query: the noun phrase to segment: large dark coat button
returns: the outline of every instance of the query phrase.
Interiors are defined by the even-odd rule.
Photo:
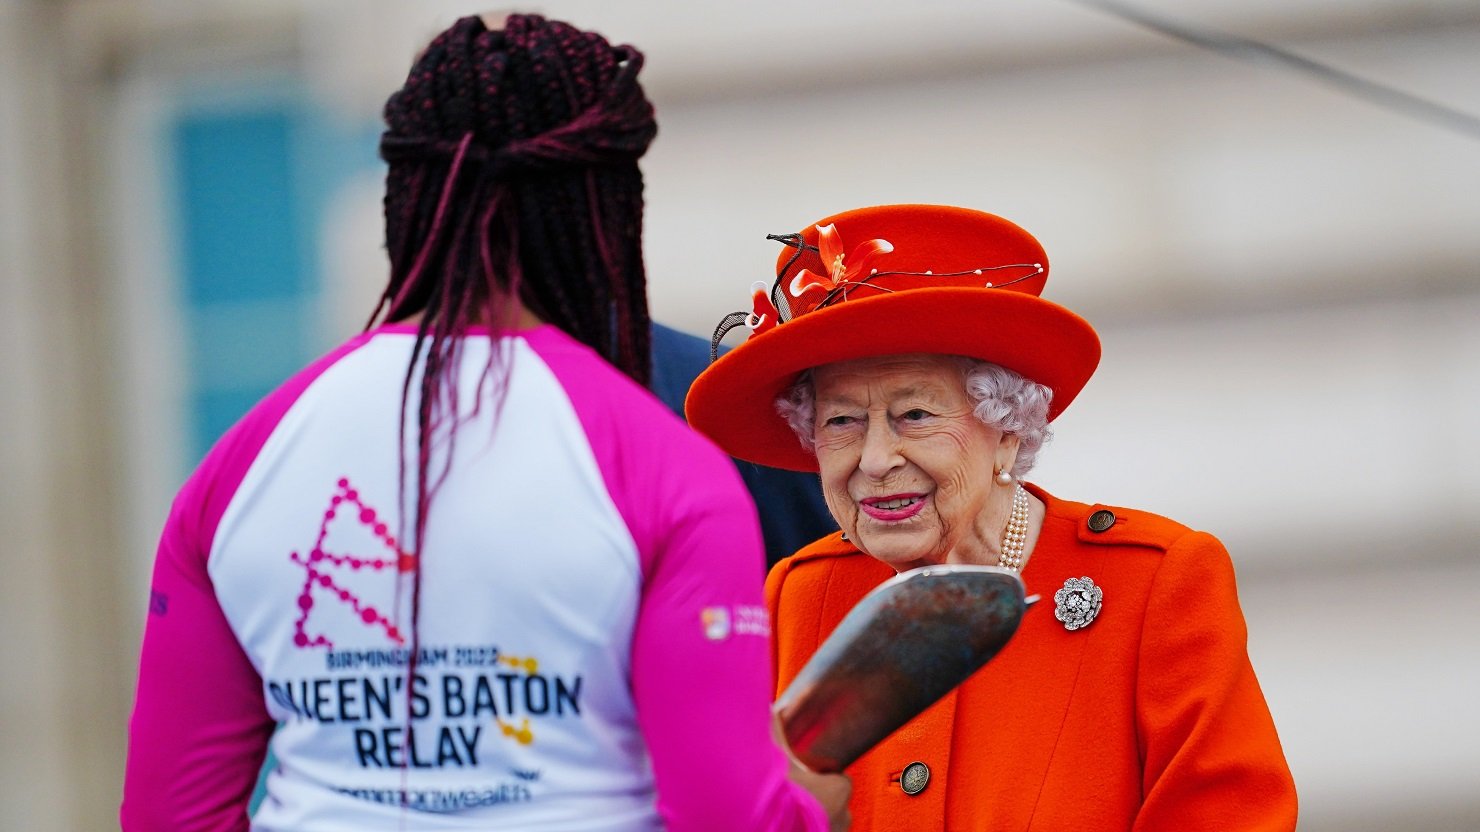
[[[1116,518],[1112,511],[1102,509],[1092,513],[1088,520],[1087,526],[1092,532],[1099,533],[1103,532],[1109,529],[1114,525]]]
[[[901,788],[908,795],[914,796],[923,791],[928,784],[930,776],[928,766],[922,762],[917,761],[911,763],[903,770],[900,781]]]

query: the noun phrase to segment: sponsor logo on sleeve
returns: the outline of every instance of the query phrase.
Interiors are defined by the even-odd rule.
[[[717,641],[725,640],[733,636],[748,636],[769,638],[771,630],[769,614],[765,607],[754,605],[706,606],[701,612],[701,621],[706,639]]]
[[[730,617],[728,609],[724,607],[705,607],[701,612],[701,621],[705,638],[714,641],[721,641],[727,639],[731,632]]]

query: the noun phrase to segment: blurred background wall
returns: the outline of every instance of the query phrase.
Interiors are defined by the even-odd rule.
[[[763,238],[854,205],[907,201],[960,203],[1008,215],[1041,237],[1054,262],[1047,294],[1097,323],[1106,347],[1100,374],[1063,419],[1034,479],[1063,497],[1150,508],[1219,534],[1233,551],[1250,628],[1250,647],[1302,793],[1302,830],[1480,829],[1480,649],[1480,440],[1480,141],[1349,98],[1305,78],[1203,52],[1066,0],[684,3],[553,0],[530,8],[641,46],[661,133],[647,159],[647,255],[655,317],[705,336],[724,313],[748,307],[748,284],[768,277],[776,250]],[[369,0],[0,0],[0,308],[8,314],[0,372],[4,550],[0,694],[0,829],[81,830],[114,828],[135,662],[154,539],[174,491],[215,437],[266,390],[363,323],[385,274],[379,224],[378,109],[425,40],[475,3]],[[1472,0],[1144,0],[1147,9],[1270,42],[1473,113],[1480,113],[1480,6]]]

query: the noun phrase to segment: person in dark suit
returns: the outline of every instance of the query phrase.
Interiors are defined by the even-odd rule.
[[[828,511],[815,475],[773,468],[741,460],[735,460],[741,475],[756,504],[762,528],[768,567],[813,541],[835,531],[837,527]],[[709,365],[710,345],[704,339],[654,322],[652,329],[653,371],[649,387],[671,409],[682,417],[684,401],[693,380]]]

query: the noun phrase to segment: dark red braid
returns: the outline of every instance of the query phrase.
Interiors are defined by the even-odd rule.
[[[415,675],[419,649],[418,623],[425,534],[432,497],[445,477],[459,411],[455,380],[463,331],[485,325],[496,338],[516,320],[519,303],[586,344],[643,385],[650,375],[650,331],[641,243],[643,181],[637,163],[657,133],[653,110],[637,80],[643,55],[630,46],[612,46],[599,35],[532,15],[511,15],[501,31],[489,31],[480,17],[466,17],[435,38],[411,69],[404,86],[386,101],[381,153],[389,164],[384,204],[391,277],[370,321],[397,321],[422,313],[414,354],[425,359],[419,381],[414,360],[403,381],[402,436],[406,435],[409,402],[416,401],[415,504],[403,498],[403,519],[410,509],[413,549],[410,677]],[[495,349],[477,391],[498,406],[502,401],[508,356]],[[401,491],[406,495],[408,465],[402,453]]]

